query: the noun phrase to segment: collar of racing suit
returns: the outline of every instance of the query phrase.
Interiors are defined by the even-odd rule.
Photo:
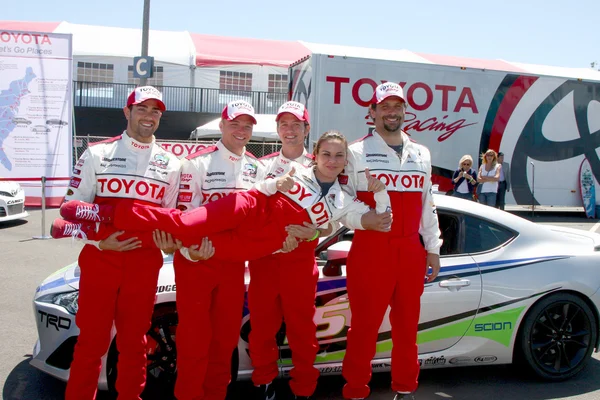
[[[246,152],[246,147],[243,148],[242,154],[241,156],[234,153],[227,149],[220,139],[216,144],[217,149],[218,148],[220,156],[225,160],[234,161],[232,162],[237,162],[241,160]]]
[[[373,138],[377,141],[381,141],[387,148],[395,154],[396,154],[395,150],[391,148],[379,133],[375,130],[373,130],[372,133]],[[412,147],[412,143],[408,136],[405,132],[401,130],[402,146],[405,151],[408,147]],[[406,150],[405,152],[404,150],[402,155],[406,154]]]
[[[151,143],[143,143],[136,140],[132,138],[128,135],[126,129],[122,135],[123,142],[128,150],[135,152],[144,152],[148,151],[153,148],[155,142],[155,138],[153,135]]]

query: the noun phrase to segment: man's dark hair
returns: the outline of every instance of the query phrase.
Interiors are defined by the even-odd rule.
[[[504,156],[504,153],[502,152],[498,152],[497,156],[500,157],[500,156]]]

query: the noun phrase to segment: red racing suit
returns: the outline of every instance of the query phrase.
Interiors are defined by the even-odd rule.
[[[278,368],[279,351],[276,341],[276,335],[284,319],[286,324],[286,332],[291,350],[294,367],[290,373],[291,377],[290,385],[293,393],[299,396],[311,396],[316,388],[319,371],[313,366],[318,349],[318,343],[316,337],[316,326],[314,322],[316,286],[319,274],[314,253],[318,240],[301,242],[298,248],[289,253],[277,253],[249,262],[251,278],[248,293],[248,304],[250,313],[251,331],[249,337],[249,349],[253,367],[252,380],[255,385],[262,385],[272,382],[279,373]],[[266,168],[267,178],[277,178],[287,173],[293,165],[297,171],[310,174],[313,158],[305,149],[303,154],[295,160],[288,159],[279,152],[260,158]]]
[[[226,396],[227,387],[231,378],[231,356],[238,343],[244,301],[245,285],[244,278],[245,260],[227,262],[216,258],[198,262],[189,261],[178,251],[173,259],[177,289],[177,306],[179,321],[177,333],[178,373],[174,395],[180,400],[196,399],[223,400]],[[263,175],[262,164],[249,152],[239,156],[231,152],[220,141],[215,145],[189,156],[182,168],[178,206],[179,210],[189,210],[228,197],[232,193],[249,190]],[[200,243],[201,236],[196,236],[192,243]]]
[[[164,260],[159,249],[138,249],[124,252],[102,251],[92,244],[86,244],[79,256],[80,275],[78,304],[79,309],[75,319],[80,331],[75,350],[66,391],[66,400],[94,399],[101,366],[101,358],[109,348],[113,321],[117,330],[117,347],[119,352],[118,371],[116,386],[120,399],[138,399],[146,383],[146,333],[150,326],[159,271]],[[180,161],[173,155],[154,143],[147,144],[136,141],[125,132],[120,136],[89,146],[75,166],[65,200],[78,200],[116,206],[123,199],[136,199],[141,204],[159,207],[175,207],[179,183]],[[118,240],[123,240],[128,237],[125,233]]]
[[[368,385],[371,377],[371,360],[375,357],[378,331],[388,306],[391,306],[390,319],[392,330],[392,390],[403,392],[411,392],[417,389],[419,369],[416,339],[420,309],[420,297],[423,291],[426,271],[426,252],[439,254],[441,242],[437,215],[431,192],[431,164],[429,150],[423,146],[413,142],[402,132],[403,150],[400,156],[375,132],[349,146],[346,190],[368,204],[373,205],[373,195],[366,191],[367,181],[364,172],[366,168],[386,185],[394,212],[391,232],[386,233],[373,231],[356,230],[347,262],[347,288],[352,316],[343,368],[343,375],[347,382],[343,390],[344,398],[366,398],[370,392]],[[425,247],[420,242],[421,235]]]

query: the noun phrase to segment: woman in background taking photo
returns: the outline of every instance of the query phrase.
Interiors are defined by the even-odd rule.
[[[452,179],[454,186],[453,196],[469,200],[473,200],[474,191],[477,184],[477,172],[472,168],[473,162],[471,155],[464,155],[459,162],[458,168],[454,173]]]

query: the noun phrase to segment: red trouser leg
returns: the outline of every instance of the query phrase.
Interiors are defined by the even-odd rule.
[[[219,284],[213,293],[212,304],[210,312],[213,333],[210,343],[210,348],[208,362],[208,368],[204,382],[205,400],[224,400],[227,393],[227,387],[231,380],[231,362],[233,351],[238,346],[241,325],[245,290],[244,280],[245,262],[229,264],[220,263],[216,267],[220,273],[220,279]]]
[[[220,199],[183,213],[176,209],[167,209],[135,205],[125,202],[120,202],[115,209],[113,225],[118,229],[124,230],[133,229],[145,231],[149,230],[160,229],[170,233],[182,241],[186,247],[197,243],[199,238],[218,232],[233,229],[243,223],[248,224],[262,213],[266,204],[266,196],[254,189],[246,192],[232,193]]]
[[[119,353],[116,389],[119,395],[119,400],[138,400],[145,386],[147,361],[146,356],[146,334],[150,328],[156,295],[156,288],[160,269],[163,263],[162,255],[158,249],[141,251],[123,252],[122,282],[116,304],[116,314],[115,323],[117,331],[117,348]]]
[[[250,275],[250,282],[248,292],[248,304],[250,315],[251,331],[249,337],[249,350],[253,368],[252,379],[254,385],[262,385],[272,382],[279,374],[277,363],[279,356],[279,351],[276,341],[276,335],[280,328],[283,318],[283,314],[281,306],[280,291],[279,285],[275,283],[278,279],[279,272],[278,263],[276,256],[269,256],[249,263]]]
[[[205,377],[208,364],[209,345],[213,333],[210,316],[213,290],[218,286],[218,272],[203,262],[194,263],[187,260],[177,251],[174,258],[175,279],[177,287],[177,310],[179,319],[176,338],[177,352],[177,379],[175,387],[175,395],[178,400],[204,399],[204,389],[202,383]]]
[[[101,365],[101,357],[107,352],[110,342],[110,336],[113,323],[114,312],[120,280],[120,269],[105,258],[94,246],[86,245],[79,256],[79,264],[81,269],[78,304],[79,309],[75,319],[80,331],[75,349],[65,396],[65,400],[95,399]]]
[[[402,241],[396,248],[396,258],[398,262],[398,267],[395,290],[391,304],[390,323],[391,321],[393,346],[392,353],[392,387],[393,391],[412,392],[417,389],[419,371],[417,337],[418,323],[420,315],[420,298],[424,289],[424,281],[426,262],[426,252],[422,246],[417,235]]]
[[[293,393],[298,396],[311,396],[316,389],[319,372],[314,366],[315,357],[318,351],[318,343],[316,337],[316,326],[314,322],[316,286],[319,275],[314,256],[314,245],[306,248],[297,250],[280,256],[280,283],[282,303],[287,335],[292,355],[293,368],[290,372],[290,386]]]
[[[368,384],[371,378],[371,362],[375,354],[379,328],[391,299],[395,284],[394,260],[390,258],[390,253],[372,243],[358,240],[355,236],[348,258],[347,267],[347,288],[352,316],[350,328],[348,334],[346,353],[343,362],[343,375],[347,382],[343,389],[343,395],[345,399],[360,398],[366,398],[370,392]]]

